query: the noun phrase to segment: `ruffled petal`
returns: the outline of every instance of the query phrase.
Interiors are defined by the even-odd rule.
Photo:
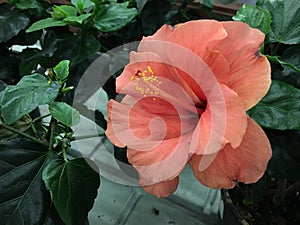
[[[188,150],[189,145],[191,136],[187,134],[179,137],[166,140],[163,140],[157,145],[154,143],[152,144],[157,146],[153,150],[147,151],[142,151],[136,150],[129,148],[127,150],[127,156],[128,160],[135,168],[139,173],[142,179],[148,182],[147,185],[151,185],[157,183],[177,177],[184,168],[190,157]]]
[[[215,86],[207,96],[207,106],[205,110],[201,115],[200,120],[193,134],[190,149],[191,153],[201,154],[206,154],[206,155],[218,152],[225,144],[229,143],[234,148],[240,145],[246,130],[247,124],[247,117],[243,103],[236,93],[226,86],[221,84]]]
[[[167,197],[176,191],[179,182],[179,178],[177,177],[171,180],[163,181],[159,183],[153,184],[154,185],[143,186],[143,182],[140,182],[142,186],[145,191],[160,198],[161,197]]]
[[[106,135],[114,144],[120,147],[128,146],[130,148],[142,151],[146,151],[154,149],[163,140],[182,136],[183,135],[191,133],[195,126],[198,116],[192,115],[184,117],[168,102],[160,102],[163,103],[156,108],[159,110],[160,114],[155,114],[145,109],[144,106],[146,103],[142,104],[143,101],[148,101],[147,98],[137,101],[130,96],[126,96],[121,103],[111,100],[107,103],[108,109],[108,115]]]
[[[246,23],[227,21],[229,22],[221,22],[228,34],[227,37],[219,41],[217,45],[209,47],[210,51],[220,52],[226,60],[230,70],[216,71],[215,67],[222,66],[215,63],[213,64],[208,63],[214,72],[219,82],[225,84],[235,91],[245,103],[246,109],[253,107],[267,92],[270,86],[271,80],[270,76],[271,72],[270,64],[265,56],[260,55],[259,51],[264,39],[265,35],[258,30],[250,27]]]
[[[211,188],[233,188],[237,181],[246,183],[247,184],[256,182],[263,176],[272,153],[270,144],[268,139],[261,127],[255,123],[252,119],[248,118],[248,125],[246,133],[242,142],[238,147],[234,149],[230,145],[226,145],[221,151],[212,156],[200,155],[193,155],[190,161],[190,165],[196,178],[203,184]],[[205,170],[199,170],[199,166],[207,160],[211,163]]]
[[[227,34],[226,30],[225,30],[220,22],[213,20],[195,20],[193,21],[189,21],[183,24],[176,25],[175,29],[169,36],[168,41],[178,44],[187,48],[191,50],[195,53],[202,58],[205,56],[207,47],[209,46],[213,47],[219,40],[226,38]]]

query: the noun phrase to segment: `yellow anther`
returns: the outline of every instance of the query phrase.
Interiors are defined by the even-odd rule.
[[[148,71],[152,76],[154,73],[150,66],[147,66]]]
[[[135,77],[133,76],[131,76],[130,80],[133,81],[135,80]]]

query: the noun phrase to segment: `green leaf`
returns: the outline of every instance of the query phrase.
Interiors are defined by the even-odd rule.
[[[271,31],[268,36],[268,40],[271,42],[278,42],[288,44],[300,44],[300,5],[298,1],[292,0],[283,0],[278,1],[270,0],[258,0],[256,5],[270,12],[272,18]]]
[[[36,0],[16,0],[18,1],[13,1],[15,2],[14,5],[17,9],[26,10],[31,9],[35,9],[38,13],[40,16],[43,10],[43,7],[40,2],[39,2]]]
[[[76,16],[77,12],[76,8],[72,6],[66,5],[63,5],[59,6],[53,6],[52,9],[54,11],[50,12],[52,18],[57,19],[61,19],[65,18],[69,16]]]
[[[80,13],[81,15],[84,10],[94,6],[95,5],[92,1],[88,0],[71,0],[72,5],[76,6],[79,12],[81,11],[81,13]]]
[[[50,162],[43,172],[43,179],[47,188],[51,192],[51,197],[59,214],[65,223],[67,225],[82,225],[94,203],[94,200],[97,195],[97,190],[100,184],[99,174],[93,169],[89,165],[83,158],[66,161],[58,159]]]
[[[213,8],[215,1],[216,0],[203,0],[203,4],[208,7],[211,8]]]
[[[146,3],[146,4],[143,9],[141,13],[140,12],[141,26],[143,35],[151,35],[159,29],[165,22],[166,18],[172,7],[169,1],[167,0],[151,0]]]
[[[253,28],[256,28],[260,30],[264,33],[267,34],[270,32],[271,28],[271,18],[270,13],[266,11],[259,7],[247,4],[244,4],[242,7],[233,18],[233,20],[238,21],[244,22],[246,23]]]
[[[59,26],[63,26],[68,25],[68,23],[63,21],[64,20],[59,20],[52,18],[47,18],[38,21],[32,24],[26,31],[27,32],[31,32],[47,28],[52,27]]]
[[[100,44],[99,42],[93,35],[89,34],[84,34],[86,35],[82,35],[81,38],[77,38],[73,43],[72,46],[70,53],[71,65],[72,66],[81,62],[86,59],[93,54],[97,52],[100,48]]]
[[[266,96],[253,108],[248,111],[249,116],[262,126],[268,128],[280,130],[295,129],[300,130],[300,90],[292,86],[285,83],[285,82],[273,80],[270,88]]]
[[[69,16],[63,19],[63,21],[69,23],[67,24],[71,24],[75,23],[82,24],[84,20],[88,18],[93,14],[89,13],[86,13],[88,14],[83,14],[79,16]]]
[[[30,126],[32,121],[30,116],[29,115],[25,115],[19,120],[11,124],[10,126],[22,132],[25,132]],[[0,126],[0,142],[5,142],[9,140],[14,139],[19,136],[19,135],[13,132],[9,131],[6,129]],[[0,93],[1,94],[1,91]],[[1,96],[0,97],[1,99]]]
[[[0,43],[5,42],[9,40],[13,37],[17,35],[20,31],[26,28],[30,21],[28,17],[22,13],[15,11],[9,9],[9,7],[6,7],[5,4],[1,4],[0,7]]]
[[[70,61],[68,60],[64,60],[62,61],[61,61],[58,65],[53,68],[54,73],[55,71],[56,77],[57,79],[61,81],[65,80],[68,76],[69,74],[69,67]]]
[[[286,131],[266,130],[266,133],[270,141],[272,147],[273,153],[272,157],[268,165],[268,169],[267,170],[269,174],[273,177],[281,179],[285,179],[285,178],[293,180],[300,180],[300,150],[299,152],[300,147],[299,145],[300,135],[299,131]]]
[[[9,86],[4,90],[1,108],[1,113],[5,123],[10,124],[16,121],[26,114],[32,111],[39,105],[46,104],[52,101],[57,97],[60,87],[60,85],[56,82],[48,82],[47,78],[39,74],[32,74],[34,75],[25,76],[21,79],[17,85]]]
[[[289,67],[290,68],[299,73],[300,73],[300,69],[293,65],[293,64],[286,62],[285,62],[279,59],[279,56],[274,56],[266,55],[269,61],[271,62],[275,62],[281,64],[283,66]]]
[[[223,4],[229,4],[236,1],[237,0],[221,0],[219,1]]]
[[[80,116],[79,112],[72,107],[66,103],[62,102],[53,102],[49,104],[49,110],[52,116],[58,121],[67,126],[70,126],[78,124],[80,121]]]
[[[0,144],[0,212],[1,224],[10,225],[63,225],[54,208],[48,191],[46,189],[42,177],[42,171],[49,161],[53,160],[52,156],[48,154],[47,149],[43,146],[27,140],[25,139],[15,139],[15,140]]]
[[[93,17],[94,26],[99,30],[103,32],[110,32],[118,30],[127,25],[132,19],[136,17],[138,13],[137,12],[136,8],[127,8],[129,2],[125,2],[123,3],[99,4],[96,5],[95,10]]]

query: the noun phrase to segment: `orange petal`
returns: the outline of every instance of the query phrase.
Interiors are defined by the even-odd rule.
[[[160,198],[161,197],[167,197],[176,191],[178,185],[179,179],[177,176],[176,178],[151,185],[146,186],[142,186],[145,191]],[[143,185],[143,182],[141,182],[141,185]]]
[[[107,103],[108,109],[108,115],[106,135],[111,141],[111,142],[120,147],[128,146],[130,148],[144,151],[153,149],[163,140],[178,137],[192,132],[198,119],[197,114],[182,114],[186,117],[181,116],[179,109],[173,108],[175,107],[171,104],[162,100],[160,105],[152,108],[158,110],[157,113],[151,112],[145,109],[144,105],[147,105],[148,98],[137,101],[130,96],[125,96],[120,104],[112,99]],[[151,97],[149,101],[153,101]]]
[[[268,139],[261,127],[255,123],[252,119],[248,118],[248,125],[246,133],[242,142],[239,147],[233,149],[230,145],[226,145],[221,151],[220,150],[212,161],[210,156],[201,156],[195,155],[191,157],[190,164],[196,178],[203,184],[211,188],[233,188],[236,181],[247,183],[253,183],[258,181],[263,176],[272,153],[270,144]],[[199,170],[199,165],[208,159],[212,163],[204,170]]]
[[[271,72],[270,65],[266,57],[259,54],[260,48],[264,40],[264,34],[258,30],[250,27],[247,24],[239,22],[227,21],[229,22],[221,22],[228,34],[226,38],[219,41],[217,46],[208,48],[212,51],[219,51],[225,58],[230,69],[230,71],[226,70],[214,73],[215,75],[220,82],[225,84],[235,91],[245,103],[246,109],[248,109],[255,105],[267,92],[270,86],[271,80],[270,74]],[[210,65],[210,67],[219,67],[215,63],[214,65]]]
[[[202,154],[210,154],[218,152],[225,144],[229,142],[233,148],[240,145],[246,130],[247,124],[247,116],[245,112],[244,104],[234,91],[224,85],[220,84],[215,86],[207,96],[207,106],[200,118],[200,120],[193,134],[190,149],[190,153]]]
[[[148,151],[144,151],[136,150],[129,148],[127,150],[127,156],[129,161],[135,168],[139,173],[142,178],[148,182],[147,185],[151,185],[157,183],[177,177],[183,169],[190,158],[190,154],[188,152],[188,148],[191,136],[189,135],[186,135],[166,140],[162,140],[159,144],[153,142],[152,144],[157,146],[152,150]]]
[[[213,20],[195,20],[193,21],[189,21],[183,24],[177,25],[173,32],[169,36],[168,41],[181,45],[191,50],[199,56],[203,58],[206,53],[206,48],[209,46],[213,46],[220,40],[224,39],[227,35],[227,33],[220,22]]]

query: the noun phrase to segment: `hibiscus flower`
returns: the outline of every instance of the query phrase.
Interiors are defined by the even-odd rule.
[[[171,194],[176,190],[180,173],[188,163],[191,167],[195,176],[201,183],[211,188],[233,188],[237,182],[251,183],[255,182],[263,175],[271,155],[271,149],[268,139],[262,129],[252,119],[247,116],[246,111],[255,105],[267,92],[271,83],[269,62],[259,51],[264,39],[264,34],[258,30],[240,22],[220,22],[213,20],[196,20],[174,26],[164,25],[152,36],[144,37],[139,46],[137,52],[130,52],[130,62],[118,78],[116,84],[118,93],[125,95],[120,102],[111,99],[108,104],[108,127],[105,133],[114,145],[121,147],[127,146],[127,156],[129,161],[139,173],[141,186],[148,192],[159,197],[165,197]]]

